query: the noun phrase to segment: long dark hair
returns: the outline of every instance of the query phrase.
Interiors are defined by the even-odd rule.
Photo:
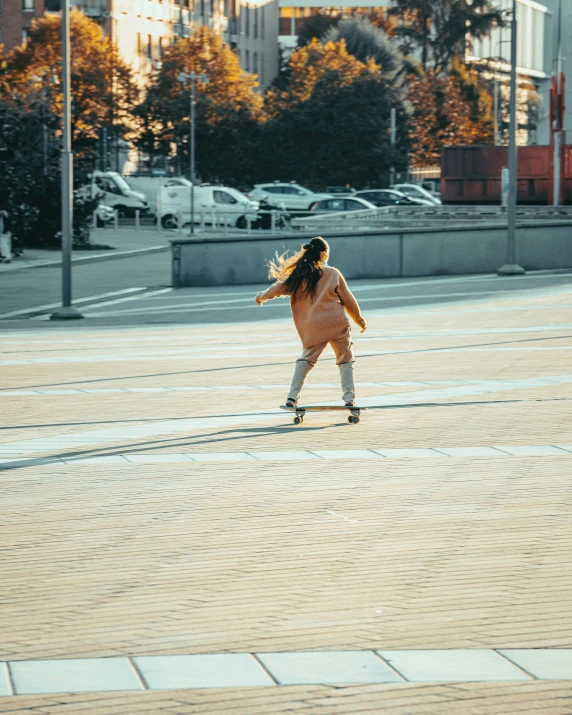
[[[278,255],[269,264],[269,271],[270,277],[282,282],[286,288],[289,295],[296,297],[300,290],[299,297],[314,297],[317,283],[323,274],[323,270],[329,251],[329,244],[321,237],[313,237],[309,243],[305,244],[299,252],[288,258],[286,254]]]

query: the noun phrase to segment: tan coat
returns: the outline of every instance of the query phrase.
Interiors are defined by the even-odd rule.
[[[335,268],[326,266],[323,270],[323,274],[317,283],[314,297],[290,297],[291,308],[294,322],[302,342],[304,348],[338,339],[347,333],[350,327],[348,314],[356,324],[363,326],[364,321],[357,301],[349,289],[341,272]],[[285,287],[282,283],[276,282],[260,295],[262,302],[278,297],[283,297],[287,295]]]

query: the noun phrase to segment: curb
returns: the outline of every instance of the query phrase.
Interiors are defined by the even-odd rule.
[[[92,256],[85,256],[72,259],[72,265],[81,264],[85,264],[101,262],[118,258],[125,258],[170,250],[170,245],[159,245],[141,249],[135,249],[127,251],[109,252]],[[45,261],[33,263],[26,265],[13,265],[7,270],[0,269],[0,274],[9,274],[15,271],[38,268],[53,267],[61,267],[62,261],[59,260],[55,261]]]

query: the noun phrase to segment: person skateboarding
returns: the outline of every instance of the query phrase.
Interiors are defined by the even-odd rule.
[[[258,305],[275,298],[289,296],[293,319],[303,346],[302,356],[296,361],[294,374],[285,407],[296,408],[306,377],[328,344],[333,348],[340,373],[344,404],[350,408],[355,405],[354,358],[349,317],[365,332],[367,324],[361,313],[357,300],[349,289],[341,272],[337,269],[327,265],[330,252],[329,244],[321,237],[314,237],[294,255],[288,258],[284,253],[269,262],[269,275],[277,281],[266,290],[258,293],[255,299]]]

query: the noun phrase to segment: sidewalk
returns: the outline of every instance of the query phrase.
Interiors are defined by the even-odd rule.
[[[3,492],[2,629],[0,657],[0,713],[259,715],[281,713],[312,715],[570,715],[572,711],[572,569],[570,565],[570,529],[572,449],[572,299],[561,283],[558,289],[367,313],[369,333],[355,336],[359,403],[369,408],[355,426],[338,412],[308,413],[302,426],[276,407],[283,402],[299,346],[289,324],[274,322],[96,328],[87,324],[12,332],[0,325],[3,424],[0,441]],[[334,361],[324,358],[310,375],[304,401],[318,405],[338,400],[338,376]]]
[[[73,263],[83,263],[116,258],[131,255],[138,255],[159,250],[166,250],[169,246],[169,238],[176,234],[166,231],[158,231],[145,227],[138,231],[131,228],[119,228],[116,232],[114,228],[93,229],[91,233],[91,242],[95,245],[102,245],[110,247],[105,249],[79,250],[73,251]],[[61,264],[61,251],[57,250],[35,249],[26,249],[22,255],[14,258],[11,263],[0,263],[0,273],[52,265],[56,266]]]

